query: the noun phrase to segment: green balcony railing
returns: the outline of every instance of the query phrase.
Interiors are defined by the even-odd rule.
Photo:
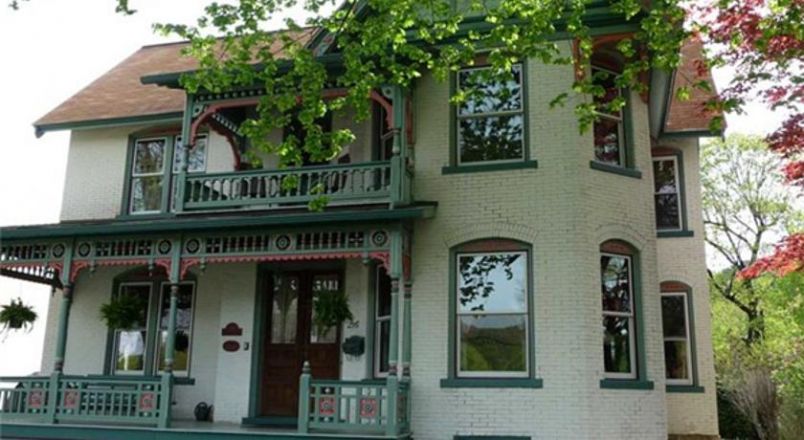
[[[313,166],[278,170],[258,170],[254,171],[187,175],[185,179],[184,194],[178,211],[223,210],[251,207],[276,208],[305,206],[317,198],[324,197],[331,203],[345,202],[356,203],[366,202],[371,203],[392,202],[393,188],[391,161],[380,161],[354,164]]]
[[[359,381],[317,380],[311,378],[309,369],[305,368],[300,380],[301,390],[299,404],[299,430],[304,433],[312,431],[375,434],[385,435],[391,437],[404,437],[410,430],[409,416],[410,412],[409,382],[380,383]]]
[[[166,426],[168,422],[171,380],[169,376],[159,377],[138,377],[134,378],[101,376],[95,377],[53,375],[48,377],[0,377],[0,415],[9,419],[35,419],[52,422],[92,422]]]

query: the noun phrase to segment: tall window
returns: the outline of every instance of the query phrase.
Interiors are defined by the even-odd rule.
[[[141,139],[135,140],[133,148],[132,167],[130,171],[130,189],[128,210],[130,214],[153,214],[162,212],[165,188],[171,188],[170,201],[170,206],[174,207],[177,190],[176,176],[180,171],[180,162],[184,149],[180,137],[168,136],[166,137]],[[188,156],[188,173],[206,172],[207,152],[207,145],[208,141],[206,136],[199,136],[193,149]]]
[[[671,385],[689,385],[693,384],[692,367],[692,350],[690,338],[689,309],[687,292],[667,292],[663,291],[661,295],[662,321],[664,344],[664,354],[667,383]]]
[[[152,292],[152,283],[122,283],[117,294],[121,297],[130,297],[136,306],[137,321],[131,329],[114,331],[113,347],[114,359],[113,358],[114,372],[118,374],[143,374],[146,369],[146,354],[149,347],[148,321],[149,304]]]
[[[635,328],[635,314],[633,276],[633,261],[631,255],[608,253],[603,252],[600,259],[601,273],[603,345],[605,376],[609,378],[622,379],[637,379]]]
[[[164,371],[170,301],[170,285],[162,281],[147,280],[120,283],[116,295],[133,297],[138,313],[138,320],[133,328],[125,330],[113,330],[110,369],[113,374],[127,374],[152,375]],[[189,376],[191,352],[195,283],[186,281],[179,286],[175,340],[174,374],[181,376]],[[145,275],[133,277],[135,279],[145,279]]]
[[[613,102],[624,99],[624,91],[616,85],[614,80],[616,75],[614,72],[597,66],[592,66],[593,83],[604,90],[603,96],[595,97],[595,103],[598,108],[597,117],[593,125],[594,147],[595,160],[602,163],[618,166],[627,166],[626,151],[624,113],[625,107],[615,111],[604,108]]]
[[[379,265],[376,267],[375,286],[375,320],[374,339],[375,343],[374,354],[374,373],[376,377],[382,377],[386,376],[389,370],[389,360],[391,304],[391,280],[384,267]]]
[[[512,67],[509,78],[502,80],[494,77],[490,67],[474,67],[460,70],[457,77],[458,92],[465,95],[465,100],[457,106],[457,165],[485,162],[510,162],[525,160],[524,129],[523,64],[516,64]]]
[[[468,250],[456,252],[455,296],[456,326],[456,373],[458,377],[527,377],[529,373],[528,348],[529,341],[528,252],[519,250],[503,251],[476,251]]]
[[[682,229],[681,205],[680,190],[679,165],[677,156],[661,156],[653,158],[654,191],[655,205],[656,223],[658,231],[670,231]]]
[[[130,212],[134,214],[157,213],[161,211],[162,201],[162,194],[167,138],[149,139],[135,141],[134,148],[131,175],[131,187]]]

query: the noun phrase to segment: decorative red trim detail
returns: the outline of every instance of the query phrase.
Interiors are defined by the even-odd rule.
[[[186,258],[181,260],[180,267],[180,279],[184,279],[188,273],[190,268],[193,266],[199,265],[201,262],[201,258]]]
[[[44,407],[45,401],[45,396],[44,391],[40,389],[35,389],[37,390],[32,390],[28,392],[27,403],[28,408],[33,409],[40,409]]]
[[[70,267],[69,282],[74,283],[81,270],[91,266],[91,262],[87,261],[73,261]]]
[[[403,279],[406,280],[410,280],[411,278],[411,267],[412,261],[410,255],[403,255],[403,260],[402,258],[403,266]]]
[[[334,397],[324,396],[320,397],[319,404],[319,415],[324,416],[333,416],[335,413],[335,406],[336,402]]]
[[[406,134],[408,146],[412,146],[415,145],[414,132],[414,122],[413,105],[412,98],[408,96],[405,103]]]
[[[169,275],[171,272],[171,268],[172,264],[170,259],[158,259],[154,261],[154,265],[160,267],[164,268],[166,273]]]
[[[156,401],[155,394],[151,392],[142,393],[138,401],[138,407],[139,411],[144,412],[149,412],[155,410]]]
[[[217,133],[225,137],[230,146],[234,158],[233,169],[236,170],[242,170],[242,157],[235,138],[232,133],[221,124],[213,119],[211,119],[209,123],[210,128]]]
[[[377,398],[361,398],[359,402],[360,414],[360,418],[375,418],[377,414]]]
[[[368,255],[373,259],[378,260],[383,268],[390,274],[391,270],[390,257],[390,252],[375,252]]]
[[[63,409],[78,409],[79,399],[80,395],[78,390],[65,390],[63,396]]]

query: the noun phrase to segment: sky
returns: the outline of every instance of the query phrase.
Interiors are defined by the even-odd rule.
[[[151,24],[157,22],[190,23],[199,15],[207,1],[179,0],[130,0],[130,6],[139,12],[127,17],[114,13],[115,0],[30,0],[16,12],[4,6],[8,0],[0,0],[0,51],[3,61],[0,70],[0,125],[4,138],[0,145],[0,226],[54,223],[59,220],[69,137],[69,132],[53,132],[36,139],[32,124],[36,120],[144,45],[175,41],[152,33]],[[13,359],[13,362],[0,361],[0,376],[30,374],[39,370],[50,288],[0,277],[0,305],[9,303],[12,298],[20,297],[37,311],[39,317],[32,332],[0,335],[0,360]],[[746,115],[727,117],[730,132],[765,134],[773,130],[782,118],[756,105],[749,105]],[[728,71],[715,72],[716,84],[725,84],[731,75]]]

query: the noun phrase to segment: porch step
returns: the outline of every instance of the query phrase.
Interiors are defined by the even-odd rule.
[[[107,426],[76,424],[56,424],[4,421],[0,425],[0,431],[3,439],[21,439],[88,440],[213,440],[338,440],[367,440],[412,439],[410,435],[390,437],[380,435],[311,433],[301,434],[292,429],[268,428],[238,425],[233,423],[210,423],[177,421],[168,429],[151,428],[147,427]]]

